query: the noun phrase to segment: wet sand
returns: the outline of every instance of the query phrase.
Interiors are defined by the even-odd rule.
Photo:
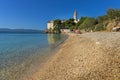
[[[58,50],[54,56],[53,56],[37,70],[35,70],[37,71],[30,76],[32,77],[29,77],[25,80],[120,80],[120,33],[115,32],[117,33],[102,32],[102,33],[97,32],[95,33],[86,33],[78,35],[79,34],[69,34],[69,36],[67,40],[61,45],[59,50]]]

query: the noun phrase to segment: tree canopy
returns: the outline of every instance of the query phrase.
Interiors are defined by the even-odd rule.
[[[89,17],[85,16],[84,18],[83,15],[77,23],[75,23],[73,18],[71,18],[67,20],[61,21],[63,20],[58,19],[54,20],[54,31],[59,32],[60,32],[60,29],[68,29],[73,30],[75,28],[76,29],[88,31],[92,31],[90,30],[97,31],[106,30],[106,27],[110,21],[115,20],[119,20],[120,22],[120,10],[118,9],[109,9],[107,10],[105,15],[99,16],[97,18]]]

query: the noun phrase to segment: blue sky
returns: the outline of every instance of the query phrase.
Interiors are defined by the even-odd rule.
[[[57,19],[68,19],[73,17],[73,13],[75,9],[77,10],[78,14],[78,18],[82,17],[80,16],[85,16],[96,17],[100,15],[104,15],[105,14],[107,9],[110,8],[116,8],[120,9],[120,0],[0,0],[0,28],[14,28],[34,29],[40,29],[44,30],[46,27],[46,25],[47,21]]]

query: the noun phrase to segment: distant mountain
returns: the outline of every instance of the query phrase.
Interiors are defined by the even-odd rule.
[[[46,33],[44,31],[40,30],[28,29],[14,29],[4,28],[0,28],[0,33]]]

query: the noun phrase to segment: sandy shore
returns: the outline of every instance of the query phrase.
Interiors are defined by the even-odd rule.
[[[37,70],[36,73],[33,74],[29,80],[120,80],[120,33],[110,33],[104,32],[102,33],[85,33],[81,35],[71,34],[69,34],[69,36],[67,40],[62,44],[60,50],[51,58],[44,64],[42,68]]]

